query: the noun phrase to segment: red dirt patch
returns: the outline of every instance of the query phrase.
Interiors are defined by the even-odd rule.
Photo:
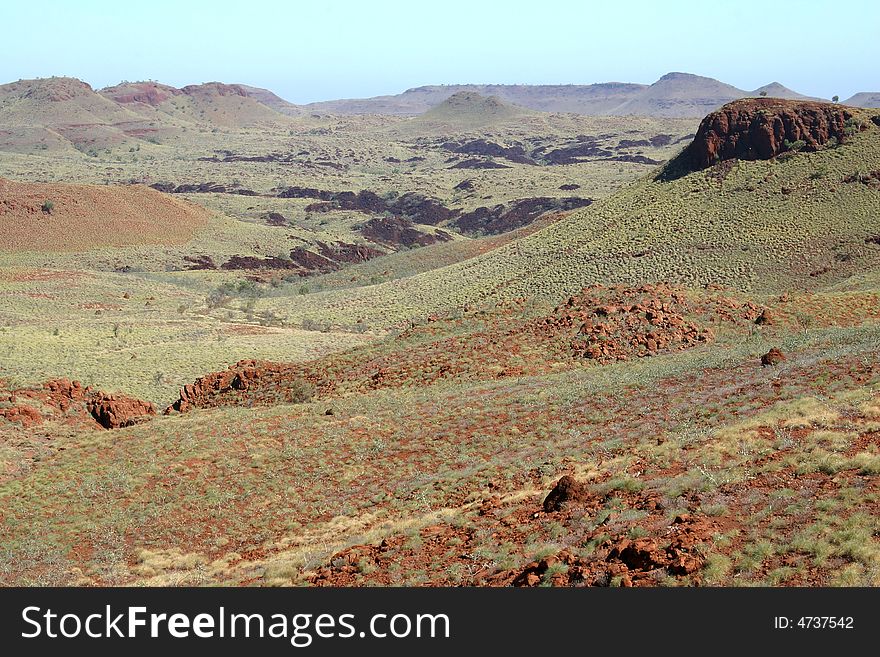
[[[117,186],[23,183],[0,179],[0,220],[5,228],[0,233],[0,250],[17,251],[82,251],[100,247],[148,244],[176,244],[188,242],[198,229],[207,224],[208,214],[204,209],[140,185]]]

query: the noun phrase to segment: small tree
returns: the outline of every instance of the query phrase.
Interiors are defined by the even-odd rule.
[[[832,102],[834,103],[838,103],[839,101],[839,97],[838,95],[834,95],[832,98]]]
[[[767,92],[766,90],[762,90],[760,93],[761,98],[762,97],[766,97],[767,96]]]
[[[50,200],[45,200],[42,205],[41,209],[44,214],[51,214],[54,208],[54,202]]]

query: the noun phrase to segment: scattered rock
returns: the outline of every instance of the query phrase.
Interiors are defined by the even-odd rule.
[[[664,285],[646,285],[639,288],[621,289],[618,295],[601,301],[586,288],[581,295],[570,297],[566,303],[556,308],[551,315],[538,321],[536,329],[556,333],[574,332],[568,346],[572,355],[605,363],[627,360],[631,357],[651,356],[661,352],[685,349],[712,341],[715,335],[711,329],[701,327],[683,316],[690,308],[682,296]]]
[[[211,270],[218,269],[211,256],[205,255],[198,255],[196,256],[184,256],[183,260],[191,264],[187,269],[194,270]]]
[[[298,265],[290,260],[273,256],[262,258],[251,256],[246,256],[234,255],[221,265],[220,269],[227,270],[252,270],[259,269],[276,270],[297,269]]]
[[[290,223],[286,217],[280,213],[276,212],[268,212],[266,216],[266,224],[270,226],[279,227],[286,227]]]
[[[754,324],[759,325],[772,325],[774,322],[771,314],[767,309],[763,309],[760,315],[754,319]]]
[[[556,484],[547,496],[543,502],[543,509],[547,512],[551,512],[560,511],[568,502],[582,502],[587,501],[592,497],[589,488],[585,483],[577,481],[571,475],[564,475]]]
[[[454,227],[465,234],[487,234],[494,235],[510,231],[530,224],[543,215],[550,212],[565,212],[588,206],[592,203],[592,199],[572,197],[563,198],[535,197],[517,200],[508,205],[500,204],[491,208],[481,207],[460,216],[453,223]]]
[[[366,238],[374,242],[394,247],[399,246],[426,246],[441,241],[449,241],[450,237],[447,233],[431,234],[416,229],[411,221],[398,217],[377,217],[370,220],[360,228],[360,233]]]
[[[614,156],[613,152],[601,146],[601,139],[586,135],[578,137],[567,145],[551,149],[538,149],[532,154],[533,158],[538,159],[549,165],[557,165],[576,164],[582,162],[584,158],[609,158]]]
[[[786,360],[786,358],[780,349],[773,347],[767,353],[761,356],[761,362],[762,366],[775,366]]]

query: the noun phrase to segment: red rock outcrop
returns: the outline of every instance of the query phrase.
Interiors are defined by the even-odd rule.
[[[575,332],[568,346],[573,355],[603,363],[607,363],[691,348],[714,340],[714,332],[709,328],[700,326],[685,317],[690,307],[681,293],[663,285],[646,285],[638,288],[622,288],[618,293],[603,300],[593,294],[594,290],[586,289],[579,295],[570,297],[566,303],[556,308],[551,316],[538,320],[538,327],[553,334]]]
[[[692,583],[700,583],[699,571],[705,563],[703,544],[711,542],[713,536],[721,528],[718,520],[696,515],[683,514],[676,517],[673,523],[665,529],[665,538],[646,537],[634,539],[623,537],[607,540],[600,545],[594,555],[585,558],[576,556],[567,550],[529,563],[519,569],[501,571],[488,578],[488,584],[498,586],[532,587],[547,584],[554,586],[609,586],[616,580],[620,586],[656,586],[660,575],[684,581],[692,577]],[[561,569],[557,565],[566,566]]]
[[[25,429],[42,423],[43,418],[39,411],[32,407],[27,405],[18,405],[0,409],[0,418],[12,422],[22,425]]]
[[[146,420],[156,414],[156,408],[152,403],[119,394],[110,394],[98,391],[87,401],[87,410],[98,423],[106,429],[112,429],[126,427]]]
[[[9,390],[0,386],[0,418],[27,428],[41,424],[45,421],[52,420],[86,428],[102,427],[108,429],[125,427],[147,419],[156,413],[155,406],[151,403],[124,395],[107,393],[84,386],[79,382],[61,378],[47,381],[41,386]]]
[[[731,102],[704,118],[694,139],[685,154],[694,170],[705,168],[717,162],[734,158],[748,160],[767,160],[789,150],[790,143],[803,142],[803,150],[816,150],[833,138],[842,142],[846,139],[847,121],[853,118],[852,112],[844,106],[827,103],[761,98],[750,98]]]
[[[315,392],[312,383],[296,375],[296,367],[291,364],[252,360],[243,360],[223,371],[210,373],[183,387],[180,392],[179,399],[164,411],[166,415],[174,411],[185,412],[194,408],[203,408],[229,404],[231,394],[233,401],[255,387],[267,386],[273,389],[273,400],[279,402],[298,403],[310,399]]]

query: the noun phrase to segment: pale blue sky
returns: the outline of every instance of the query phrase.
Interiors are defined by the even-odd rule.
[[[90,0],[68,1],[3,2],[0,14],[4,28],[0,48],[0,82],[63,74],[83,79],[97,88],[127,80],[153,79],[176,86],[216,80],[263,86],[294,102],[395,93],[416,85],[450,83],[589,83],[615,80],[649,83],[668,71],[684,71],[714,77],[747,90],[775,80],[807,95],[847,97],[858,91],[880,91],[880,0],[782,2],[765,0],[651,2],[647,0],[492,2],[449,0],[434,3],[392,0],[286,2],[273,0],[176,2],[161,0],[128,3]]]

